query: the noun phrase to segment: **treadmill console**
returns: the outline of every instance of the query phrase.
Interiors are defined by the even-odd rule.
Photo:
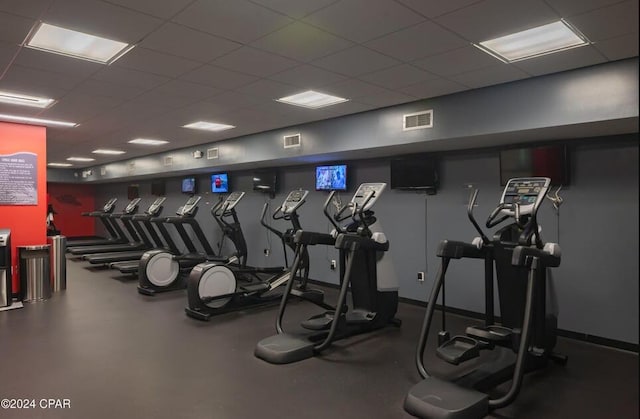
[[[228,195],[223,203],[222,207],[225,211],[229,211],[233,209],[240,201],[244,196],[246,192],[234,192]]]
[[[188,201],[177,211],[177,215],[185,217],[193,216],[196,213],[197,205],[202,198],[199,196],[193,196],[188,199]]]
[[[304,203],[309,192],[309,190],[295,190],[290,192],[287,196],[281,207],[282,213],[287,214],[291,214],[294,212]]]
[[[362,210],[363,212],[369,210],[375,203],[379,197],[386,187],[386,183],[362,183],[358,188],[351,200],[351,205],[354,206],[354,209]]]
[[[166,198],[167,197],[158,197],[151,205],[147,210],[146,213],[149,215],[155,216],[161,211],[163,203],[165,202]]]
[[[139,204],[141,200],[141,198],[134,198],[136,199],[131,200],[124,210],[124,214],[130,214],[135,213]]]
[[[103,210],[101,210],[105,213],[109,213],[111,212],[115,209],[115,205],[117,201],[117,198],[111,198],[111,199],[107,201],[103,207]]]
[[[518,204],[519,208],[520,215],[531,215],[537,210],[548,190],[550,183],[550,179],[543,177],[537,177],[535,178],[513,178],[508,181],[500,201],[501,204]],[[514,209],[504,208],[501,213],[511,216],[515,215]]]

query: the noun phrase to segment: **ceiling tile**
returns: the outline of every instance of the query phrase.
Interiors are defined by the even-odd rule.
[[[313,12],[336,2],[338,0],[251,0],[252,2],[287,15],[293,18],[298,19],[303,17]]]
[[[172,23],[167,23],[146,38],[140,44],[140,46],[161,52],[190,59],[199,62],[208,62],[231,51],[241,47],[241,44],[221,38],[196,30],[180,25]]]
[[[128,43],[135,43],[160,25],[162,21],[156,18],[114,5],[95,0],[59,0],[54,2],[42,18],[45,22],[71,29]]]
[[[214,103],[207,101],[201,101],[187,106],[172,113],[172,118],[178,121],[175,125],[180,126],[196,121],[205,120],[214,120],[220,122],[225,122],[219,119],[222,116],[234,111],[240,107],[236,106],[233,106],[227,103]]]
[[[113,65],[104,68],[92,76],[93,79],[119,84],[125,86],[129,86],[146,90],[150,89],[163,83],[167,82],[169,78],[162,76],[145,72],[130,69],[122,68]]]
[[[184,95],[177,95],[161,91],[159,89],[155,89],[146,92],[138,96],[132,100],[133,103],[152,104],[159,104],[165,107],[175,109],[190,105],[198,100]]]
[[[231,89],[239,87],[255,81],[257,79],[252,76],[230,71],[210,65],[205,65],[180,76],[181,79],[223,89]]]
[[[22,43],[35,23],[37,22],[33,19],[22,17],[0,12],[0,41],[2,41],[18,45]]]
[[[617,60],[632,57],[637,57],[639,49],[638,46],[638,33],[633,33],[631,34],[622,36],[601,41],[594,45],[595,48],[603,54],[610,60]]]
[[[345,76],[306,64],[269,76],[270,79],[297,86],[303,87],[309,89],[317,88],[328,84],[337,82],[346,79],[346,76]]]
[[[371,41],[366,44],[368,47],[380,52],[404,61],[410,61],[427,56],[466,46],[469,42],[431,22],[426,22],[413,26]]]
[[[358,98],[356,101],[362,103],[378,108],[379,107],[385,107],[398,104],[411,102],[417,99],[413,96],[394,91],[388,90],[387,92],[363,96]]]
[[[298,89],[293,86],[271,80],[262,79],[237,89],[238,92],[253,96],[258,99],[266,101],[273,100],[296,93]]]
[[[423,17],[395,2],[390,0],[379,0],[373,2],[369,0],[342,0],[304,18],[304,21],[332,33],[356,42],[361,43],[383,35],[418,23],[424,20]]]
[[[327,55],[344,49],[352,45],[351,42],[333,35],[309,25],[300,22],[296,22],[266,36],[251,44],[261,49],[304,62],[308,62]]]
[[[34,19],[39,18],[43,11],[50,5],[51,1],[49,0],[0,0],[0,12],[6,12],[17,15],[28,17]]]
[[[22,48],[15,61],[16,64],[26,67],[47,71],[55,72],[67,75],[85,78],[90,76],[105,66],[105,65],[88,61],[32,49],[26,48]]]
[[[436,18],[436,22],[458,34],[469,41],[476,43],[552,22],[561,18],[550,7],[540,0],[521,1],[503,0],[485,0]]]
[[[573,69],[575,68],[598,64],[607,60],[592,46],[586,46],[569,50],[517,62],[514,66],[521,69],[529,74],[536,76]]]
[[[0,75],[7,66],[11,63],[17,52],[19,47],[16,45],[11,43],[7,43],[0,41]]]
[[[365,96],[381,95],[386,93],[387,89],[356,79],[349,79],[326,86],[323,88],[323,92],[335,95],[349,99],[356,99]]]
[[[631,0],[583,14],[571,17],[568,21],[575,26],[592,42],[620,36],[638,32],[639,21],[638,17],[639,9],[638,10],[639,2],[636,0]]]
[[[96,116],[107,110],[112,109],[123,103],[123,100],[101,96],[87,95],[80,93],[70,93],[64,97],[52,107],[42,112],[42,116],[47,118],[60,119],[71,121],[79,123]]]
[[[523,71],[508,64],[500,63],[494,66],[488,67],[466,73],[450,76],[450,79],[468,87],[475,88],[504,83],[522,79],[529,77],[529,75]]]
[[[257,39],[290,23],[292,19],[258,5],[242,0],[227,1],[223,0],[198,0],[176,16],[173,20],[178,23],[238,42],[248,43]]]
[[[82,81],[83,79],[79,77],[66,75],[59,73],[52,72],[29,68],[14,64],[9,69],[1,81],[13,84],[17,86],[39,86],[48,87],[53,86],[58,89],[70,90]]]
[[[171,77],[176,77],[200,66],[200,63],[182,58],[161,53],[140,47],[134,48],[121,58],[113,65],[161,75]]]
[[[0,103],[0,113],[5,113],[5,114],[25,116],[36,117],[42,112],[42,109],[30,107],[21,106],[13,105],[2,103]]]
[[[477,2],[479,0],[449,0],[445,1],[439,0],[395,0],[428,18],[433,18],[456,10]]]
[[[74,93],[80,93],[88,95],[94,95],[112,97],[125,100],[131,99],[143,93],[147,89],[136,87],[128,86],[92,79],[88,79],[81,83],[74,89]]]
[[[590,11],[616,3],[620,2],[620,0],[546,0],[546,2],[564,18]]]
[[[467,87],[458,83],[442,78],[421,82],[414,85],[405,87],[400,89],[403,93],[421,99],[423,99],[441,96],[454,93],[460,91],[467,90]]]
[[[361,76],[360,79],[390,89],[394,89],[406,86],[430,79],[437,78],[437,76],[408,64],[400,64],[402,65],[392,67],[372,73]]]
[[[441,54],[435,55],[415,61],[412,64],[441,76],[447,76],[467,72],[489,66],[493,66],[498,62],[497,59],[473,46],[465,46],[465,47],[457,49]]]
[[[274,54],[266,52],[250,47],[245,46],[213,61],[212,64],[232,71],[236,71],[261,77],[266,77],[298,65],[296,61]]]
[[[217,107],[224,106],[232,109],[254,105],[262,102],[265,100],[256,97],[252,94],[237,92],[239,91],[226,91],[204,101],[210,103],[214,108]]]
[[[215,88],[185,81],[183,80],[173,80],[154,89],[155,92],[165,93],[166,94],[176,96],[181,96],[200,100],[211,97],[220,92],[220,90]]]
[[[0,90],[3,90],[15,93],[21,93],[27,95],[57,99],[61,98],[70,91],[68,90],[62,89],[53,84],[45,85],[38,85],[21,81],[17,82],[9,78],[3,78],[0,82]]]
[[[313,62],[313,65],[338,73],[350,76],[356,76],[389,67],[400,63],[397,60],[361,46],[355,46],[320,59]]]
[[[115,4],[166,19],[171,17],[193,1],[194,0],[173,0],[169,1],[149,0],[102,0],[110,3]]]

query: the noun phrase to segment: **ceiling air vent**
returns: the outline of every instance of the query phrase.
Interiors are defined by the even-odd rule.
[[[171,156],[165,156],[164,159],[164,166],[167,167],[172,166],[173,164],[173,157]]]
[[[300,147],[301,143],[301,138],[300,133],[292,135],[284,136],[284,148],[287,148]]]
[[[405,131],[409,130],[429,128],[433,127],[433,110],[429,110],[403,115],[403,130]]]
[[[215,159],[219,158],[219,150],[216,146],[216,148],[211,148],[207,149],[207,159]]]

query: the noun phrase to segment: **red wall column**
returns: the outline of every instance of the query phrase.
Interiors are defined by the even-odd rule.
[[[47,201],[46,196],[47,192],[46,173],[46,127],[0,122],[0,154],[5,155],[20,152],[29,152],[37,154],[37,205],[0,205],[0,227],[11,229],[12,239],[13,293],[17,292],[19,288],[19,282],[17,272],[18,258],[16,247],[25,245],[46,244],[46,219]]]

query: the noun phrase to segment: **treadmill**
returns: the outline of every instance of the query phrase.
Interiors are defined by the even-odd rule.
[[[133,261],[137,262],[145,251],[153,248],[162,247],[163,244],[149,220],[160,215],[163,209],[162,205],[166,199],[165,197],[158,197],[143,214],[134,214],[122,215],[121,219],[126,220],[130,220],[142,241],[144,247],[132,250],[124,250],[86,255],[83,258],[93,264],[107,264],[116,262]]]
[[[118,224],[116,220],[120,219],[128,233],[130,238],[123,243],[102,245],[73,247],[68,249],[68,252],[73,255],[84,255],[121,250],[132,250],[142,245],[140,238],[131,223],[129,219],[122,219],[122,215],[132,214],[136,214],[141,198],[135,198],[128,203],[122,213],[114,214],[109,214],[114,227],[121,231],[122,237],[127,237]]]
[[[72,247],[101,245],[123,243],[128,241],[119,226],[113,226],[113,220],[108,216],[114,211],[117,198],[111,198],[106,202],[101,210],[90,212],[84,212],[80,215],[91,217],[98,218],[103,224],[109,236],[108,238],[75,239],[68,240],[67,245],[67,250]]]

